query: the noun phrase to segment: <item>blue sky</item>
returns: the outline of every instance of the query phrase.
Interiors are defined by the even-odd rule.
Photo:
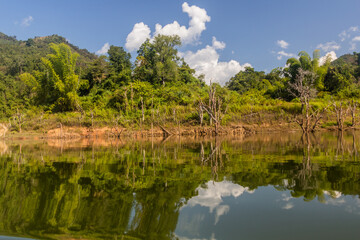
[[[0,0],[0,31],[8,35],[16,35],[18,39],[25,40],[29,38],[54,34],[62,35],[75,45],[93,52],[99,51],[102,47],[110,45],[125,46],[135,57],[138,44],[145,37],[152,37],[158,33],[180,34],[184,43],[179,50],[186,61],[200,73],[205,73],[208,80],[223,82],[240,70],[248,63],[257,70],[269,71],[274,68],[284,66],[287,58],[294,56],[300,51],[304,50],[310,53],[317,48],[321,49],[322,56],[331,51],[333,57],[360,50],[360,19],[359,15],[360,5],[360,0],[308,0],[296,1],[274,0],[190,0],[186,1],[172,0],[136,0],[132,1],[98,0],[64,0],[60,1],[50,0],[35,0],[31,1],[23,0]],[[158,31],[154,28],[156,24],[160,24]]]

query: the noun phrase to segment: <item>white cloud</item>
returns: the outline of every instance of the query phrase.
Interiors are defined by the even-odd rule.
[[[147,25],[142,22],[138,23],[136,23],[133,28],[132,32],[129,33],[126,39],[126,43],[125,46],[129,51],[133,51],[138,49],[145,40],[150,37],[151,30],[150,29]]]
[[[223,42],[217,41],[215,37],[213,37],[212,42],[213,47],[216,49],[224,49],[226,46],[227,45]]]
[[[278,40],[277,43],[277,45],[284,49],[287,49],[289,45],[290,44],[283,40]]]
[[[245,66],[252,66],[249,64],[240,65],[240,63],[234,60],[231,60],[227,62],[220,62],[218,50],[222,50],[226,47],[226,43],[219,41],[213,36],[211,46],[207,45],[205,48],[197,50],[196,52],[188,51],[183,53],[179,52],[179,56],[184,58],[191,68],[196,70],[197,75],[204,74],[206,82],[216,82],[223,84],[229,80],[233,76],[240,71],[245,70]],[[159,34],[166,35],[177,35],[180,37],[183,44],[197,44],[202,33],[206,28],[206,23],[212,19],[207,14],[206,10],[198,7],[194,5],[190,6],[186,1],[182,5],[182,11],[188,14],[189,18],[189,26],[182,26],[176,21],[170,24],[163,26],[156,24],[155,31],[152,35],[154,37]],[[146,39],[150,37],[151,31],[149,27],[142,22],[141,23],[137,23],[127,37],[125,46],[127,50],[132,51],[137,50]]]
[[[213,45],[211,46],[207,45],[206,47],[195,52],[189,51],[184,53],[180,53],[180,56],[188,63],[190,67],[196,70],[197,74],[204,74],[206,82],[209,83],[210,81],[219,83],[223,85],[233,76],[239,72],[245,70],[245,67],[251,67],[251,65],[247,63],[241,66],[240,63],[234,60],[231,60],[227,62],[219,62],[219,54],[216,49],[221,49],[225,47],[225,44],[217,41],[213,39]]]
[[[321,57],[319,60],[319,65],[321,66],[329,59],[330,59],[330,63],[331,62],[337,59],[337,56],[335,52],[333,51],[326,53],[325,56]]]
[[[338,35],[340,38],[340,39],[342,42],[349,38],[350,38],[352,33],[357,32],[360,30],[358,26],[353,26],[348,29],[343,31]]]
[[[207,14],[206,10],[198,7],[194,5],[190,7],[187,2],[184,2],[182,6],[183,12],[187,13],[190,19],[189,22],[189,27],[182,26],[176,21],[170,24],[163,26],[159,24],[155,24],[155,31],[154,36],[161,34],[164,35],[178,35],[181,39],[182,43],[185,44],[196,43],[199,39],[201,34],[206,28],[206,22],[210,22],[211,18]],[[150,35],[151,31],[149,27],[142,22],[141,23],[137,23],[127,37],[125,47],[130,51],[137,50],[146,39],[151,37]]]
[[[339,50],[341,46],[335,42],[333,41],[331,42],[327,42],[323,44],[320,44],[316,47],[319,48],[326,52],[331,51]]]
[[[292,57],[296,57],[296,55],[292,53],[288,53],[283,51],[280,51],[276,53],[278,54],[277,58],[279,60],[280,60],[284,57],[288,57],[288,58]]]
[[[345,41],[349,36],[349,35],[345,30],[341,32],[338,36],[339,36],[341,41]]]
[[[352,39],[350,42],[350,46],[349,50],[352,51],[356,49],[357,47],[357,42],[359,42],[360,40],[360,36],[357,36],[353,38]]]
[[[360,41],[360,36],[357,36],[353,38],[352,41]]]
[[[110,44],[109,43],[105,43],[101,49],[96,52],[97,55],[103,55],[107,54],[108,51],[110,47]]]
[[[198,7],[194,5],[190,7],[187,2],[184,2],[182,6],[183,12],[187,13],[190,19],[188,29],[186,26],[182,26],[176,21],[170,24],[165,25],[164,27],[159,24],[156,24],[155,29],[155,36],[160,34],[165,35],[178,35],[181,39],[183,44],[187,44],[197,42],[201,34],[206,28],[206,22],[210,22],[211,18],[207,14],[206,10]]]
[[[35,19],[31,16],[27,16],[29,17],[24,18],[21,23],[21,26],[27,27],[31,25],[31,24],[34,20]]]
[[[354,26],[350,27],[348,31],[350,31],[354,32],[359,31],[359,27],[357,26]]]

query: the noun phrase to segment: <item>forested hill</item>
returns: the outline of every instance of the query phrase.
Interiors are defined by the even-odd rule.
[[[353,52],[355,53],[351,54],[347,54],[343,55],[331,63],[331,66],[336,66],[338,67],[344,65],[348,65],[352,67],[350,68],[355,68],[359,66],[360,66],[360,53]]]
[[[0,32],[0,71],[5,74],[9,74],[13,76],[25,72],[30,72],[39,68],[41,59],[51,52],[49,44],[52,43],[58,44],[63,43],[67,44],[73,51],[79,53],[78,63],[77,61],[78,66],[84,67],[90,62],[94,61],[97,57],[96,55],[91,53],[85,49],[81,49],[75,46],[68,42],[65,38],[58,35],[54,35],[42,37],[29,38],[28,40],[24,41],[18,40],[13,36],[8,36],[5,34]]]

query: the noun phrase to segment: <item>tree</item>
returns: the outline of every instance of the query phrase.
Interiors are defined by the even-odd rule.
[[[264,81],[265,77],[265,73],[261,71],[262,72],[258,72],[254,70],[254,69],[250,67],[245,67],[245,71],[241,71],[231,78],[229,82],[226,83],[226,86],[231,90],[237,91],[241,94],[251,89],[255,89],[259,90],[266,89],[266,84]]]
[[[161,84],[164,86],[166,82],[173,82],[177,81],[179,73],[179,68],[178,63],[180,59],[177,55],[178,51],[177,51],[176,47],[181,45],[180,37],[176,35],[172,36],[162,35],[157,35],[151,43],[150,40],[146,40],[138,50],[138,56],[136,61],[135,76],[137,79],[150,82],[153,84]]]
[[[121,47],[111,45],[108,51],[110,65],[115,72],[115,73],[119,73],[124,70],[127,69],[131,69],[132,65],[130,59],[131,61],[131,54],[127,52]]]
[[[302,129],[304,133],[306,133],[314,131],[322,116],[320,110],[315,110],[310,104],[310,99],[314,97],[316,93],[316,90],[314,86],[316,78],[316,74],[311,71],[304,70],[300,68],[296,77],[294,81],[289,83],[291,93],[297,98],[299,98],[301,104],[301,108],[302,118],[300,119],[295,119]]]
[[[320,66],[319,59],[320,55],[319,54],[319,50],[315,50],[313,53],[313,58],[309,57],[311,56],[307,53],[308,52],[302,51],[298,54],[298,58],[291,58],[287,60],[287,63],[288,67],[284,69],[285,76],[290,78],[290,82],[294,83],[296,79],[300,69],[311,72],[312,72],[317,75],[316,76],[314,83],[315,88],[320,91],[324,89],[324,78],[331,61],[331,59],[327,58],[325,62],[322,66]]]
[[[326,90],[333,93],[337,93],[348,87],[350,87],[356,80],[354,76],[354,72],[352,70],[348,65],[344,64],[339,66],[329,68],[324,80],[324,85]]]
[[[72,52],[69,46],[63,43],[59,44],[50,44],[52,54],[48,54],[46,58],[41,59],[45,70],[42,72],[35,71],[34,74],[26,73],[20,75],[20,79],[35,93],[38,103],[52,105],[51,108],[60,111],[67,111],[76,109],[78,105],[78,99],[77,90],[79,86],[79,77],[75,71],[78,54]]]
[[[177,61],[180,59],[177,55],[178,51],[175,47],[181,45],[180,37],[176,35],[172,36],[163,35],[159,35],[154,38],[153,46],[155,51],[156,73],[158,82],[164,86],[165,82],[172,81],[176,81],[178,76],[177,69],[178,68]]]

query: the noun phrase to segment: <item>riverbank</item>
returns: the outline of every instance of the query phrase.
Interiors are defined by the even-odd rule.
[[[295,123],[283,123],[273,124],[265,123],[263,124],[242,124],[225,126],[221,126],[216,135],[214,127],[206,126],[201,127],[199,126],[170,126],[170,127],[159,125],[142,129],[119,127],[90,127],[68,126],[59,125],[59,127],[53,128],[46,131],[36,131],[32,130],[19,132],[15,131],[12,132],[6,131],[5,135],[0,136],[0,139],[23,140],[60,139],[71,139],[94,138],[133,138],[137,139],[153,137],[160,138],[173,136],[192,137],[203,137],[226,136],[231,136],[238,137],[262,133],[287,132],[296,132],[301,131],[300,127]],[[336,131],[336,127],[331,125],[323,127],[319,127],[317,131]],[[358,128],[347,128],[353,130],[358,130]]]
[[[295,122],[294,117],[289,114],[272,112],[261,112],[257,113],[240,115],[235,115],[229,120],[224,121],[215,133],[215,126],[210,126],[208,122],[202,126],[194,120],[189,122],[174,122],[174,120],[162,121],[156,121],[152,124],[150,120],[146,118],[145,122],[135,123],[129,121],[116,119],[95,117],[92,119],[83,120],[79,119],[77,113],[57,114],[50,114],[46,116],[36,115],[27,118],[20,124],[12,120],[3,120],[0,124],[0,139],[67,139],[90,138],[141,138],[154,137],[183,136],[191,136],[206,137],[219,135],[222,136],[242,136],[256,133],[285,132],[301,131],[299,124]],[[330,131],[337,130],[337,124],[336,119],[330,111],[323,116],[315,131]],[[351,123],[350,117],[344,121],[344,129],[353,129],[357,130],[357,127],[350,127]]]

